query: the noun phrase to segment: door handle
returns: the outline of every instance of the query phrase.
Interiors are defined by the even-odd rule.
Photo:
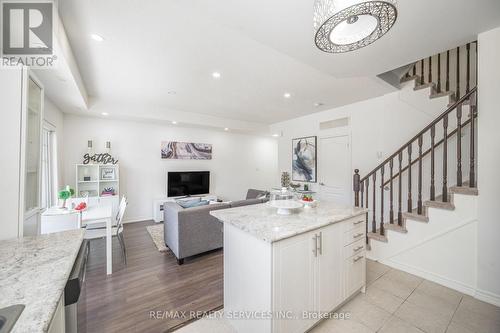
[[[366,221],[361,220],[363,221],[361,221],[353,222],[353,225],[357,225],[362,223]]]
[[[360,259],[365,258],[363,256],[359,256],[354,259],[353,260],[354,263],[359,261]]]
[[[353,249],[353,252],[356,252],[364,248],[364,246],[360,246],[358,247]]]
[[[323,245],[322,238],[322,232],[320,232],[318,237],[319,239],[319,244],[318,251],[319,249],[319,254],[322,255],[322,243]]]
[[[314,237],[312,237],[312,238],[314,242],[314,246],[312,252],[313,252],[315,257],[317,257],[318,247],[318,239],[316,233]]]
[[[359,233],[355,235],[353,235],[354,240],[355,239],[358,238],[364,235],[363,233]]]

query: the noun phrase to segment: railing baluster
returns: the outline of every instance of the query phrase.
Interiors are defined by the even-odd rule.
[[[424,59],[421,59],[420,64],[421,68],[420,69],[420,84],[423,85],[424,83]]]
[[[471,102],[470,105],[470,150],[469,148],[470,153],[470,157],[469,178],[469,187],[475,187],[475,155],[475,121],[474,121],[476,109],[476,104],[477,92],[475,92],[473,96],[470,97]]]
[[[461,120],[462,116],[462,104],[461,104],[457,106],[457,186],[462,186],[462,171],[461,144],[461,140],[462,124]]]
[[[418,170],[418,190],[417,209],[417,214],[421,215],[422,213],[422,149],[423,139],[421,134],[418,139],[418,151],[419,155]]]
[[[363,201],[364,195],[363,196],[364,192],[364,182],[362,182],[364,181],[360,182],[360,203],[362,208],[364,208],[364,199]]]
[[[416,62],[413,66],[413,74],[412,72],[413,76],[416,76]]]
[[[382,165],[380,170],[381,172],[381,197],[380,199],[381,203],[381,208],[380,217],[381,215],[380,222],[380,235],[382,235],[382,237],[385,233],[384,226],[384,175],[385,165]]]
[[[372,232],[375,233],[376,233],[376,169],[372,176],[373,184],[373,200],[372,198],[373,203],[372,222]]]
[[[460,95],[460,47],[457,47],[456,62],[457,60],[456,67],[456,93],[455,100],[459,100],[461,96]]]
[[[429,59],[428,78],[428,83],[432,83],[432,56],[431,56],[427,59]]]
[[[393,160],[392,157],[389,163],[390,173],[390,205],[389,218],[389,222],[390,224],[394,224],[394,219],[393,200]]]
[[[408,146],[408,194],[407,206],[407,210],[410,214],[412,211],[412,184],[411,161],[412,146],[411,142]]]
[[[448,191],[447,184],[447,143],[448,137],[447,133],[448,125],[448,114],[445,114],[443,118],[443,128],[444,132],[443,141],[443,180],[442,197],[442,201],[444,202],[448,202],[448,198],[447,191]]]
[[[438,77],[437,84],[437,93],[441,93],[441,55],[439,52],[438,57],[438,64],[437,73]]]
[[[360,180],[359,169],[355,169],[355,173],[353,176],[353,190],[355,195],[354,202],[355,207],[359,207],[359,198],[360,184]]]
[[[466,72],[466,93],[469,93],[470,89],[470,44],[469,42],[466,46],[467,54],[467,58],[466,67],[467,65]]]
[[[402,151],[400,151],[398,155],[399,165],[399,170],[398,189],[398,225],[402,227]]]
[[[369,178],[366,178],[366,196],[365,201],[367,210],[368,208],[369,208]],[[369,217],[369,213],[368,211],[366,212],[365,223],[366,231],[366,235],[368,235],[368,227]],[[368,236],[367,236],[366,237],[366,244],[368,244]]]
[[[431,129],[431,179],[430,196],[430,200],[435,200],[435,172],[434,168],[435,164],[435,126],[432,126]]]
[[[447,92],[450,90],[449,74],[450,55],[450,51],[448,49],[446,57],[446,88],[445,88]]]

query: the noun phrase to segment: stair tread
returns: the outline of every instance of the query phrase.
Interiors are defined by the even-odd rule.
[[[436,200],[429,200],[424,202],[424,206],[435,208],[443,209],[448,210],[454,210],[455,208],[454,204],[450,201],[451,197],[451,195],[447,202],[440,201],[442,196],[439,196],[434,199]]]
[[[384,235],[380,235],[380,228],[379,230],[378,228],[376,233],[370,232],[367,235],[368,238],[371,239],[372,239],[387,243],[388,241],[386,236]]]
[[[424,222],[429,222],[429,219],[427,215],[426,214],[426,207],[422,207],[423,209],[424,214],[418,214],[417,212],[417,208],[413,209],[411,213],[407,212],[403,212],[403,214],[402,214],[405,219],[410,219],[415,221]]]
[[[432,83],[426,83],[417,85],[414,89],[415,91],[427,88],[434,87],[434,83],[430,82]]]
[[[406,77],[406,76],[400,79],[400,83],[408,82],[413,80],[417,80],[421,78],[417,75],[414,75],[410,76]]]
[[[395,221],[396,223],[392,224],[390,223],[384,224],[384,228],[387,230],[390,230],[402,233],[406,233],[408,232],[406,228],[404,226],[400,226],[397,224],[397,221]]]
[[[458,194],[471,195],[477,196],[478,195],[478,191],[477,187],[469,187],[464,185],[460,186],[454,186],[449,188],[450,192]]]
[[[442,97],[449,96],[453,96],[454,94],[454,92],[450,91],[446,91],[438,93],[434,91],[433,91],[430,96],[431,99]]]

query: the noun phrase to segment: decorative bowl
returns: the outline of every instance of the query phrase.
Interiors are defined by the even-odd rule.
[[[282,215],[288,215],[292,214],[294,210],[298,209],[303,207],[303,203],[295,200],[273,200],[266,203],[270,206],[277,209],[277,214]]]

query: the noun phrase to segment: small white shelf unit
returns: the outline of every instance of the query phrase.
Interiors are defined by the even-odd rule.
[[[86,194],[90,197],[97,197],[101,198],[108,197],[114,197],[119,198],[119,165],[107,164],[76,164],[76,187],[75,196],[82,197]],[[103,193],[104,189],[114,189],[114,195],[110,195]]]

